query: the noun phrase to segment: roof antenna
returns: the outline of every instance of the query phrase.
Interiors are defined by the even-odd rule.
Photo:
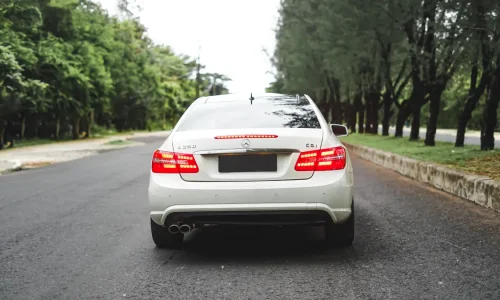
[[[249,100],[251,101],[251,106],[254,99],[255,99],[252,94],[252,92]]]

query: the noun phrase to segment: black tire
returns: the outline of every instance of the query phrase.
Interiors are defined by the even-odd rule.
[[[151,224],[151,230],[152,238],[157,247],[162,248],[178,248],[182,245],[183,239],[183,234],[179,233],[177,234],[173,234],[169,233],[167,228],[163,226],[158,225],[152,220],[150,220]]]
[[[336,224],[330,223],[325,226],[325,234],[326,242],[328,246],[351,246],[354,239],[355,225],[354,202],[353,200],[351,207],[352,212],[350,216],[344,223],[340,224]]]

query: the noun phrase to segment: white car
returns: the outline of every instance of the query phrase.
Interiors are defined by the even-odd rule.
[[[177,247],[183,242],[183,236],[196,227],[225,224],[234,225],[324,225],[326,239],[329,245],[351,245],[354,237],[353,171],[348,151],[336,137],[348,135],[347,128],[342,125],[329,125],[315,104],[309,96],[275,94],[243,95],[230,94],[199,98],[193,102],[177,123],[169,136],[153,155],[148,192],[149,197],[152,239],[158,247]]]

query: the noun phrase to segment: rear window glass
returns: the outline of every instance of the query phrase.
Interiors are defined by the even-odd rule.
[[[256,98],[251,105],[250,100],[240,100],[219,102],[200,104],[189,108],[181,123],[179,124],[178,131],[222,129],[259,128],[321,128],[320,124],[311,104],[304,97],[299,103],[294,96],[293,98],[284,98],[262,99]]]

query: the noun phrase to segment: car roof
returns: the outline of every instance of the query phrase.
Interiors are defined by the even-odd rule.
[[[294,95],[290,94],[268,93],[235,93],[231,94],[228,94],[204,97],[197,100],[198,104],[213,104],[217,103],[230,102],[235,103],[240,102],[242,103],[251,101],[251,96],[254,103],[259,103],[271,101],[289,102],[292,103],[309,104],[308,99],[304,96]]]

